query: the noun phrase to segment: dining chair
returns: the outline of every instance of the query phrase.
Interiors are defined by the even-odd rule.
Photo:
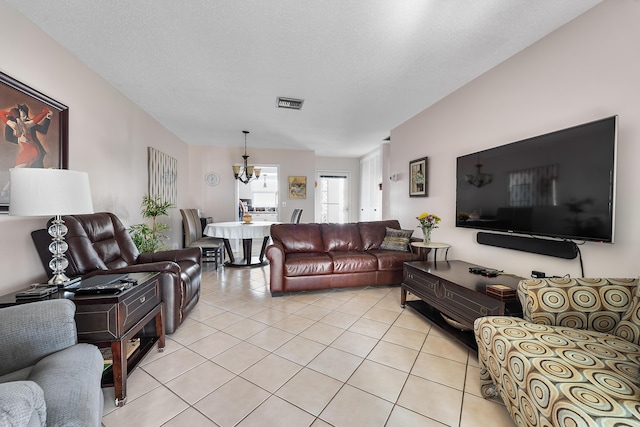
[[[290,223],[297,224],[300,222],[301,217],[303,209],[294,209],[294,211],[293,211]]]
[[[213,261],[217,271],[219,264],[224,263],[224,246],[223,239],[205,236],[203,236],[202,224],[197,209],[180,209],[183,221],[184,241],[184,247],[200,247],[202,251],[202,261]]]

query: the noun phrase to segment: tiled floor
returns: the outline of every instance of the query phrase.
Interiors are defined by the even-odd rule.
[[[252,426],[421,427],[514,426],[504,406],[480,397],[476,354],[467,350],[409,308],[399,308],[399,287],[362,288],[305,293],[272,298],[268,291],[268,268],[240,269],[222,268],[217,271],[207,265],[204,272],[201,300],[180,328],[167,338],[166,350],[160,354],[153,350],[129,378],[127,405],[115,409],[113,389],[105,389],[104,426],[221,426]]]

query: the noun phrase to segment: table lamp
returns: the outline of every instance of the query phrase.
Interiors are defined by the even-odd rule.
[[[10,173],[10,199],[9,214],[16,216],[55,216],[47,232],[53,238],[48,250],[53,254],[49,266],[54,273],[48,283],[54,285],[63,286],[70,279],[64,274],[69,262],[65,256],[68,246],[64,238],[68,230],[60,216],[65,215],[93,213],[93,208],[88,176],[85,172],[60,169],[30,168],[11,168]]]

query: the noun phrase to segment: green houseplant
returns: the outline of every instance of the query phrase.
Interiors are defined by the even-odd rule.
[[[174,207],[172,203],[165,201],[159,196],[151,197],[145,194],[141,204],[141,213],[144,219],[151,219],[151,225],[145,223],[132,225],[128,230],[136,246],[141,253],[148,252],[155,252],[166,249],[164,243],[168,238],[165,233],[170,229],[168,225],[157,220],[158,216],[169,216],[168,209]]]

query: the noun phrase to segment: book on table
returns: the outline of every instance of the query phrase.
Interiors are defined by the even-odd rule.
[[[101,353],[104,360],[104,369],[106,369],[112,365],[113,361],[113,357],[112,352],[110,347],[100,348]],[[135,338],[127,341],[126,352],[126,358],[128,359],[133,353],[140,345],[140,338]]]

